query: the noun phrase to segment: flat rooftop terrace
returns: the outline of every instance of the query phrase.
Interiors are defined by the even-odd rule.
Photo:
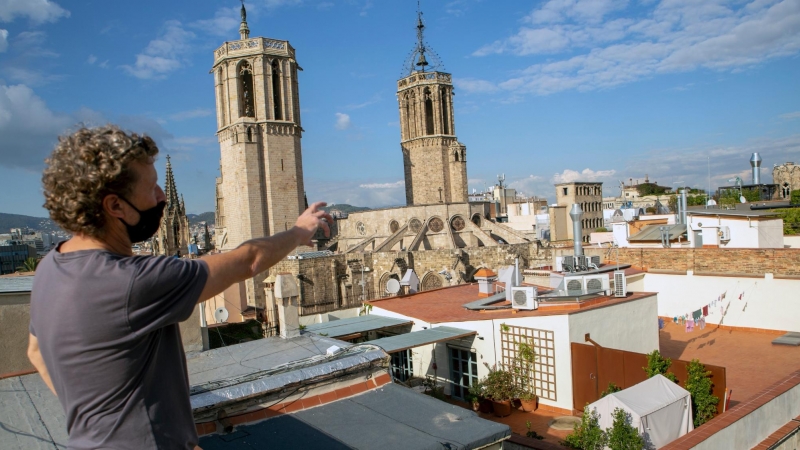
[[[431,323],[462,322],[495,319],[503,319],[572,314],[638,300],[656,295],[648,292],[630,293],[624,298],[600,295],[589,298],[583,298],[580,302],[566,298],[558,302],[539,302],[539,309],[534,311],[508,309],[490,310],[467,310],[464,305],[479,299],[478,284],[465,284],[427,291],[405,296],[393,297],[366,302],[376,307]],[[538,287],[540,294],[550,292],[549,288]],[[496,303],[492,306],[501,305],[504,303]]]
[[[770,342],[779,335],[721,328],[709,325],[703,330],[696,328],[694,332],[686,333],[684,327],[669,321],[660,332],[660,352],[666,357],[685,360],[699,359],[702,363],[726,367],[727,387],[733,390],[730,405],[732,407],[754,396],[767,387],[787,377],[800,368],[800,346],[774,345]]]

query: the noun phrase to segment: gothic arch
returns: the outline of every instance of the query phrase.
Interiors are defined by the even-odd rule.
[[[283,120],[282,111],[282,104],[281,73],[282,73],[278,59],[273,59],[270,64],[271,74],[271,79],[273,110],[273,118],[276,120]]]
[[[434,114],[433,101],[430,89],[426,87],[423,92],[424,106],[424,125],[425,135],[432,135],[435,133],[434,128]]]
[[[393,278],[399,281],[400,279],[396,273],[386,272],[380,277],[379,282],[379,295],[383,296],[387,295],[386,287],[388,280]]]
[[[432,271],[430,271],[424,275],[421,281],[420,286],[420,291],[426,291],[443,287],[444,283],[442,277],[438,274]]]
[[[459,162],[459,152],[457,149],[454,153],[454,160],[455,162]]]
[[[253,81],[253,70],[249,61],[245,60],[241,60],[236,66],[239,104],[239,117],[255,117],[255,109]]]
[[[247,142],[253,142],[253,131],[252,127],[247,127]]]
[[[480,214],[478,213],[476,213],[472,215],[471,219],[472,223],[479,227],[480,227],[482,222],[482,218]]]

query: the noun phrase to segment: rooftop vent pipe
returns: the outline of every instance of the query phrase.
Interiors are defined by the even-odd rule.
[[[760,173],[760,169],[762,160],[758,152],[753,153],[750,159],[750,162],[752,170],[752,184],[761,184]]]
[[[687,224],[687,192],[685,188],[681,190],[680,202],[681,204],[681,211],[680,224]]]
[[[573,204],[569,214],[573,222],[573,233],[574,253],[576,257],[583,255],[582,236],[582,222],[583,212],[579,204]]]

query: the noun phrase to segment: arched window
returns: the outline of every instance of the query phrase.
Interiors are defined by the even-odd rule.
[[[278,60],[273,60],[271,64],[272,93],[273,107],[274,120],[283,120],[282,114],[281,87],[281,75]]]
[[[224,83],[223,70],[221,66],[217,72],[217,95],[219,111],[220,122],[220,126],[224,126],[227,124],[226,99],[224,87]]]
[[[424,109],[425,113],[425,134],[430,135],[434,134],[433,104],[431,93],[429,88],[425,88],[424,93],[424,99],[425,105]]]
[[[462,159],[461,157],[462,161],[466,161],[465,152],[465,150],[462,150],[461,153]]]
[[[410,135],[409,124],[410,119],[409,100],[408,93],[403,96],[402,108],[403,108],[404,115],[401,126],[402,126],[402,134],[404,139],[408,139],[412,137]]]
[[[454,153],[454,158],[455,162],[459,162],[459,152],[456,150]]]
[[[248,127],[247,130],[247,141],[249,142],[253,142],[253,138],[252,127]]]
[[[442,109],[442,120],[443,122],[442,133],[446,135],[451,134],[449,124],[449,109],[448,98],[446,89],[442,89],[440,92],[440,105]]]
[[[238,66],[239,90],[240,109],[239,113],[240,117],[255,117],[253,90],[253,84],[252,69],[250,65],[247,61],[242,61]]]

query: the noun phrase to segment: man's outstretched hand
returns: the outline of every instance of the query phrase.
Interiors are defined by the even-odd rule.
[[[320,209],[328,204],[324,202],[315,202],[298,217],[295,227],[297,232],[299,245],[312,246],[312,239],[318,228],[322,228],[326,237],[330,237],[330,224],[333,223],[333,218],[326,212]]]

